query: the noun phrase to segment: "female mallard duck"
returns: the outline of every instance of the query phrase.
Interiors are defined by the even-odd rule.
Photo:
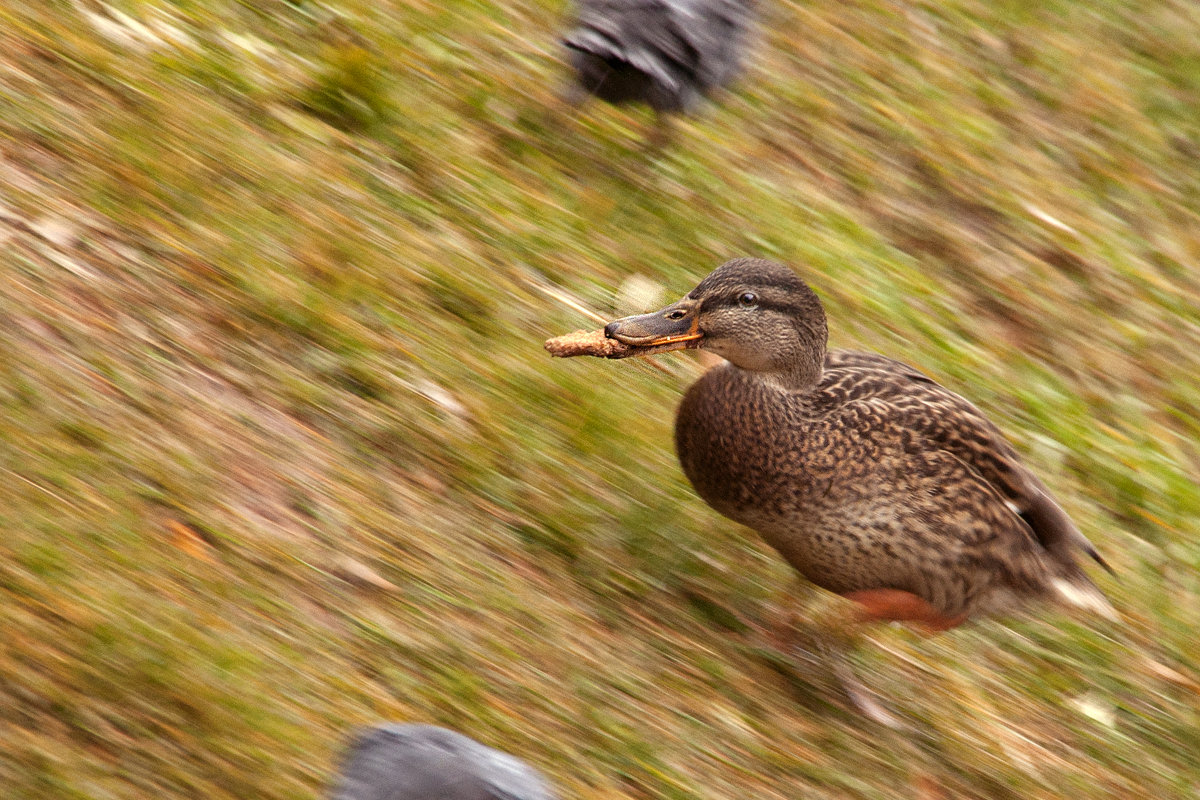
[[[1112,607],[1075,560],[1079,550],[1108,567],[995,427],[972,404],[909,367],[876,354],[827,350],[827,319],[817,295],[786,266],[747,257],[723,264],[680,300],[660,311],[613,321],[604,334],[637,352],[702,347],[728,362],[707,372],[687,391],[676,417],[676,448],[685,473],[702,498],[722,514],[759,532],[797,571],[814,584],[858,602],[864,620],[908,620],[942,631],[971,617],[1008,611],[1030,598],[1054,598],[1112,617]]]

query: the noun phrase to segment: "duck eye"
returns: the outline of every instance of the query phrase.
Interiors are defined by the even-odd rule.
[[[752,307],[756,305],[758,301],[758,296],[752,292],[745,292],[738,297],[739,304],[744,307]]]

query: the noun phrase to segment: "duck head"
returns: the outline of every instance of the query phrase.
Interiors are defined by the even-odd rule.
[[[827,340],[826,318],[818,297],[790,268],[774,262],[753,258],[739,258],[723,264],[704,279],[682,299],[658,311],[619,319],[606,325],[605,335],[630,346],[652,352],[699,347],[721,356],[738,368],[755,373],[791,389],[811,386],[820,378]]]

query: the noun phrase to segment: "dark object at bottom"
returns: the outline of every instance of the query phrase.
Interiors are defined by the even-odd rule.
[[[343,761],[339,777],[330,795],[330,800],[554,800],[554,796],[539,773],[520,759],[484,745],[462,734],[435,726],[415,724],[392,724],[366,729],[356,737]]]

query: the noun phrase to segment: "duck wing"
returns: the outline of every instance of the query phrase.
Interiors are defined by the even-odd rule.
[[[950,453],[989,486],[1011,511],[1020,518],[1036,540],[1057,561],[1064,565],[1075,566],[1074,552],[1080,549],[1109,572],[1114,573],[1090,542],[1055,501],[1045,485],[1024,463],[996,426],[968,401],[908,365],[880,355],[848,351],[831,351],[825,360],[826,374],[821,387],[831,389],[845,401],[873,398],[886,401],[896,414],[904,418],[906,427],[919,437],[922,447],[933,447]]]

